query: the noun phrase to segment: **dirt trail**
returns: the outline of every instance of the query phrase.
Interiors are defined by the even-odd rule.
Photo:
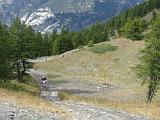
[[[121,112],[116,110],[103,108],[99,107],[98,107],[84,103],[78,103],[73,102],[59,101],[57,95],[59,89],[55,88],[55,87],[51,81],[49,84],[49,90],[47,91],[43,91],[43,89],[41,89],[41,96],[46,97],[47,100],[53,101],[56,105],[65,110],[73,115],[71,119],[76,120],[151,120],[151,119],[140,116],[138,116],[126,113],[127,112]],[[44,75],[41,71],[31,69],[30,72],[31,76],[38,80]]]

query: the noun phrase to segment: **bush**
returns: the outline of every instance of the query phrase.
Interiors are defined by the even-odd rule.
[[[18,84],[14,83],[11,81],[5,80],[1,80],[0,86],[1,88],[5,88],[13,91],[20,92],[21,91],[25,91],[25,87]],[[3,82],[2,83],[2,81],[3,81]]]
[[[93,47],[94,45],[93,41],[88,41],[90,42],[86,45],[89,47]]]
[[[16,80],[9,80],[11,81],[4,79],[2,80],[1,78],[0,82],[0,88],[9,89],[7,90],[18,92],[24,92],[34,95],[38,95],[39,93],[39,86],[37,81],[33,80],[33,78],[29,77],[31,78],[29,78],[25,81],[26,83],[19,82]]]
[[[144,25],[142,24],[144,24],[142,20],[140,18],[136,18],[133,20],[129,19],[123,27],[119,30],[119,34],[122,36],[132,40],[139,40],[143,39],[142,33],[144,30]]]
[[[21,83],[34,87],[39,87],[38,82],[31,77],[30,76],[27,76],[23,79],[25,80]]]
[[[79,45],[78,49],[82,49],[83,47],[83,45]]]

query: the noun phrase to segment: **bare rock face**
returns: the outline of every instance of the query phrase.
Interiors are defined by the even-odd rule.
[[[78,30],[94,23],[97,21],[102,21],[107,20],[112,17],[117,15],[121,12],[125,10],[141,3],[145,1],[143,0],[0,0],[0,21],[1,21],[9,25],[10,25],[13,20],[14,20],[16,16],[20,16],[21,20],[32,26],[38,31],[42,31],[46,32],[50,31],[54,29],[58,30],[63,26],[67,27],[69,29],[74,30]]]

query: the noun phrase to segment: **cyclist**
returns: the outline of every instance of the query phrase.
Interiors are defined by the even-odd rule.
[[[45,76],[42,76],[41,81],[41,83],[45,89],[47,82],[47,80]]]

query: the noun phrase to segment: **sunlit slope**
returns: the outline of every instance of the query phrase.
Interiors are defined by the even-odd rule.
[[[122,81],[130,82],[136,80],[135,75],[132,69],[131,68],[135,66],[139,62],[138,58],[139,54],[139,50],[144,47],[144,42],[142,41],[136,41],[134,42],[130,40],[122,39],[119,38],[105,43],[100,43],[103,44],[110,44],[114,46],[118,46],[118,49],[115,51],[110,52],[110,51],[103,54],[100,54],[92,52],[89,48],[85,48],[74,50],[59,56],[55,56],[54,59],[44,63],[40,63],[36,65],[36,67],[41,69],[55,73],[60,74],[71,76],[80,76],[91,77],[96,78],[100,78],[97,80],[101,81],[102,80],[115,82]]]
[[[109,84],[114,86],[119,89],[115,91],[111,92],[111,94],[106,94],[105,98],[106,97],[112,98],[116,100],[116,99],[121,98],[124,100],[124,96],[126,98],[125,100],[137,101],[141,101],[141,99],[145,100],[145,96],[146,88],[141,86],[141,81],[139,81],[136,77],[134,70],[132,68],[134,67],[140,62],[138,58],[140,55],[139,50],[143,48],[144,46],[144,41],[133,41],[122,38],[118,38],[107,42],[98,44],[117,46],[117,49],[113,51],[106,51],[106,53],[102,54],[95,53],[87,47],[81,48],[83,49],[78,49],[71,51],[59,56],[54,56],[53,59],[45,62],[36,64],[35,68],[43,71],[53,80],[58,80],[58,79],[62,80],[71,79],[75,80],[79,79],[81,80],[90,81],[99,84]],[[136,96],[137,98],[134,97]]]

